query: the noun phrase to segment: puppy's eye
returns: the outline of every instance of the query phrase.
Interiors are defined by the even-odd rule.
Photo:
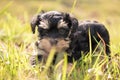
[[[48,30],[44,29],[43,28],[42,32],[44,35],[48,35]]]
[[[42,29],[42,32],[47,33],[49,31],[46,29]]]
[[[66,30],[64,29],[59,29],[59,33],[61,34],[65,34],[66,32]]]
[[[42,36],[44,35],[48,35],[48,29],[38,28],[38,30]]]

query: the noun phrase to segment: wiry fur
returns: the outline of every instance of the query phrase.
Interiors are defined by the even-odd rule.
[[[81,57],[81,52],[82,50],[85,54],[86,53],[90,51],[89,38],[89,31],[90,31],[92,47],[92,50],[94,50],[98,43],[96,42],[102,41],[105,45],[105,51],[108,56],[110,52],[109,45],[110,41],[109,36],[109,34],[107,30],[104,25],[99,23],[95,21],[86,21],[78,22],[78,20],[72,16],[70,14],[56,11],[48,11],[50,12],[41,13],[36,16],[32,19],[31,24],[32,32],[35,33],[36,26],[37,28],[39,35],[38,34],[39,39],[36,43],[36,46],[38,50],[38,53],[42,54],[40,58],[48,57],[50,51],[52,47],[56,47],[56,55],[57,53],[66,52],[68,55],[68,62],[72,62],[74,60],[79,60]],[[43,52],[44,54],[41,53]]]

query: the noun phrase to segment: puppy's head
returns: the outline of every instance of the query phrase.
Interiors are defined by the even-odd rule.
[[[72,36],[71,33],[74,33],[76,30],[78,26],[78,22],[76,18],[72,17],[70,14],[66,13],[64,13],[56,11],[51,11],[47,12],[43,12],[39,14],[32,19],[31,24],[32,32],[35,33],[35,30],[36,26],[39,34],[40,41],[39,39],[40,44],[39,42],[39,44],[42,46],[44,46],[46,43],[46,47],[49,47],[47,51],[48,53],[50,50],[53,46],[57,48],[56,49],[59,51],[63,51],[61,50],[65,51],[68,47],[69,49],[70,37]],[[41,47],[41,49],[44,48],[45,50],[45,47]],[[63,46],[64,45],[66,46]]]

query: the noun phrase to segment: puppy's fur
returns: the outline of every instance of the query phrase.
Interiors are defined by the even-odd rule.
[[[109,47],[110,43],[109,34],[107,30],[104,25],[96,21],[92,21],[86,20],[88,21],[79,21],[79,24],[77,29],[75,33],[74,34],[73,39],[70,40],[74,41],[74,45],[72,45],[72,49],[74,46],[74,50],[72,50],[76,52],[73,53],[73,55],[75,59],[79,59],[81,55],[80,53],[82,50],[84,54],[88,53],[90,50],[90,45],[92,49],[93,52],[94,50],[97,46],[99,42],[102,42],[103,44],[102,48],[103,46],[104,48],[105,52],[109,57],[110,55],[109,56],[110,52],[110,48]],[[90,44],[91,42],[91,46]],[[76,53],[76,57],[75,55]],[[78,46],[75,46],[76,45]]]
[[[98,42],[102,41],[104,44],[106,54],[109,55],[110,51],[109,46],[110,41],[109,38],[109,34],[107,30],[104,25],[99,23],[95,21],[86,21],[78,22],[78,20],[72,16],[70,14],[56,11],[50,11],[48,12],[44,12],[39,14],[32,19],[31,24],[32,32],[35,33],[36,26],[39,34],[39,36],[38,34],[39,39],[36,43],[36,47],[37,47],[40,58],[47,58],[52,47],[55,47],[56,49],[56,54],[58,53],[60,54],[62,52],[67,52],[68,56],[68,62],[73,62],[71,61],[80,59],[81,55],[81,51],[83,51],[83,53],[86,53],[90,51],[90,37],[91,35],[91,43],[92,49],[93,51],[96,47],[98,43]],[[89,34],[90,32],[90,35]]]

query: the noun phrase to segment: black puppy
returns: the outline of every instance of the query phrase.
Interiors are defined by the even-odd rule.
[[[65,52],[67,52],[68,56],[68,62],[73,62],[71,61],[80,59],[81,55],[81,51],[85,52],[83,53],[89,52],[90,48],[89,47],[89,32],[90,30],[91,37],[92,49],[94,50],[98,43],[96,42],[102,41],[105,45],[106,53],[109,54],[110,52],[109,45],[110,39],[109,41],[109,36],[108,32],[104,26],[104,25],[101,24],[97,22],[88,22],[90,21],[84,22],[78,22],[78,20],[72,16],[70,14],[56,11],[50,11],[48,12],[44,12],[39,14],[35,17],[33,19],[31,22],[31,27],[34,34],[35,32],[36,25],[39,35],[39,39],[36,43],[36,46],[38,50],[38,59],[43,58],[47,58],[52,47],[55,47],[56,49],[56,53],[55,55],[59,54],[64,51]]]

